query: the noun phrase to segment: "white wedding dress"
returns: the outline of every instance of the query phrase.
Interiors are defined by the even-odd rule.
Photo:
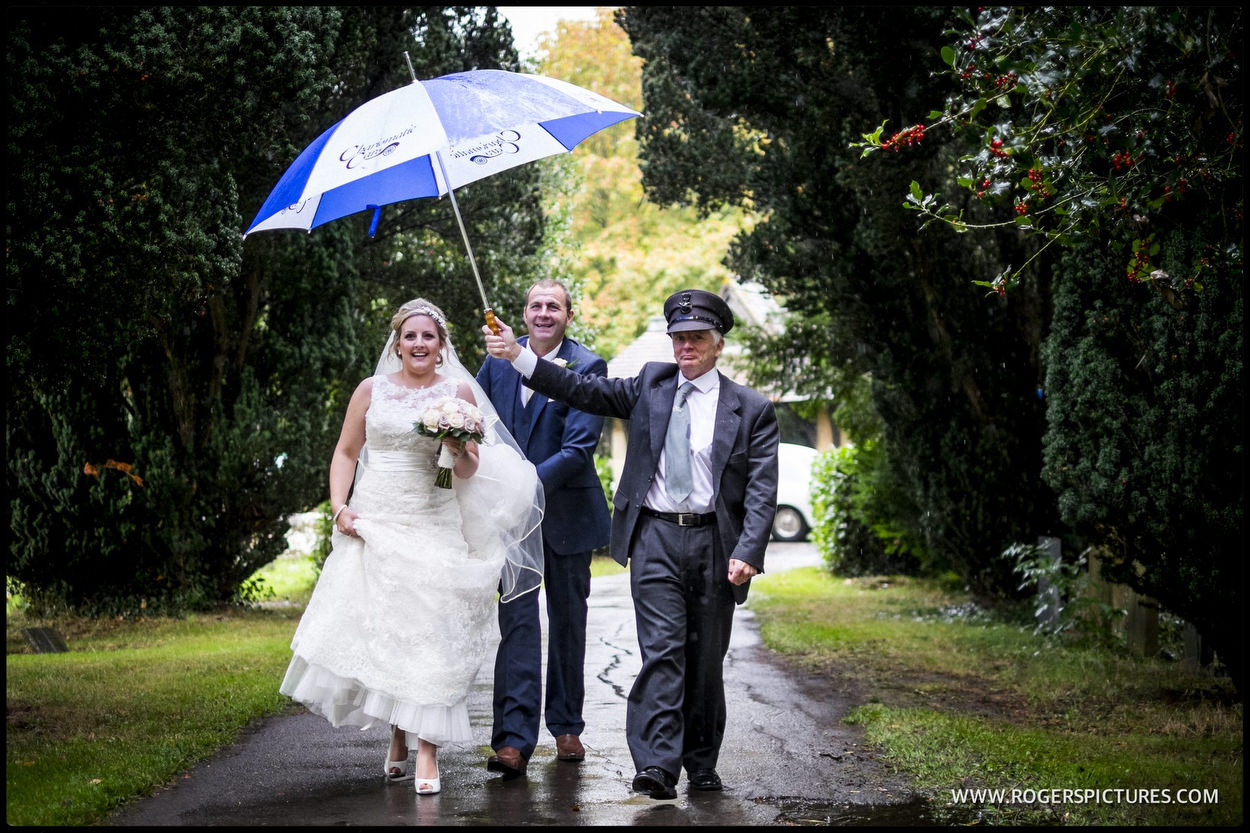
[[[480,534],[484,525],[474,518],[484,507],[474,506],[473,479],[456,480],[453,490],[436,487],[436,462],[441,441],[416,434],[412,425],[435,399],[456,395],[457,383],[449,378],[423,389],[411,389],[376,375],[366,419],[367,460],[350,500],[358,538],[332,532],[332,549],[292,642],[293,657],[280,690],[337,726],[398,726],[410,733],[409,744],[415,746],[415,735],[439,745],[472,740],[466,697],[488,652],[497,642],[496,608],[504,556],[496,538]],[[494,469],[492,480],[533,477],[533,467],[506,449],[481,446],[481,473]]]

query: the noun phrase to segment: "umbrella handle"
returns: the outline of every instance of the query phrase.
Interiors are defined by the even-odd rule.
[[[500,328],[496,320],[492,309],[488,304],[487,298],[473,253],[464,223],[460,213],[453,188],[447,175],[441,152],[436,149],[434,155],[438,163],[457,221],[466,248],[466,252],[483,301],[483,310],[486,323],[495,335],[500,334]]]

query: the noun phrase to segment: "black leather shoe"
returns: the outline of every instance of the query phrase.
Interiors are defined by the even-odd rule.
[[[676,779],[661,768],[652,766],[645,768],[636,774],[632,784],[633,791],[646,794],[655,799],[673,799],[678,796],[675,789]]]
[[[719,791],[723,789],[723,784],[717,772],[713,769],[700,769],[689,773],[689,784],[692,789],[702,791]]]

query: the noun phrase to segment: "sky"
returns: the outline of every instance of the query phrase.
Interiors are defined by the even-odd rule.
[[[565,6],[497,6],[498,11],[510,22],[518,51],[524,56],[534,57],[539,36],[545,33],[554,31],[559,20],[580,21],[594,20],[597,7]]]

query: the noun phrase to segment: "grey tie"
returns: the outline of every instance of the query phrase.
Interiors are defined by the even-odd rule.
[[[670,498],[676,503],[681,503],[690,495],[693,485],[691,470],[690,429],[690,416],[686,401],[694,387],[691,382],[686,382],[679,389],[674,400],[674,409],[670,419],[665,445],[666,463],[666,489]]]

